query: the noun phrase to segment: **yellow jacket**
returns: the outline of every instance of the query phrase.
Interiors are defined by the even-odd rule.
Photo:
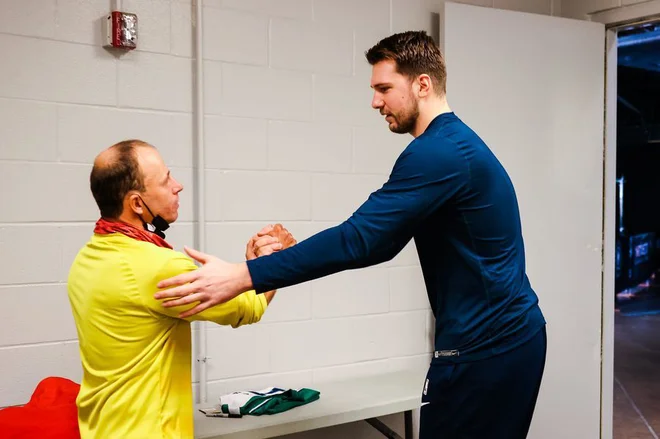
[[[68,281],[68,293],[77,329],[83,370],[83,377],[77,401],[81,438],[110,439],[193,438],[193,409],[191,375],[191,320],[205,320],[234,327],[259,321],[267,306],[265,297],[249,291],[224,304],[213,307],[185,320],[176,317],[188,307],[165,308],[153,296],[159,281],[197,268],[190,258],[181,253],[127,237],[122,234],[115,233],[106,235],[95,234],[79,252],[70,270]]]

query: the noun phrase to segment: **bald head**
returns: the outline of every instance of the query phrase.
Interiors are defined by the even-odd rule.
[[[98,206],[102,217],[107,218],[118,218],[123,210],[123,201],[129,191],[135,190],[140,192],[144,191],[144,177],[138,161],[138,150],[144,148],[153,148],[153,146],[140,140],[127,140],[118,143],[101,152],[95,159],[93,168],[90,177],[91,190]]]
[[[108,148],[97,155],[94,161],[94,168],[102,169],[113,166],[127,154],[130,154],[137,159],[136,150],[141,147],[150,148],[155,148],[151,145],[141,140],[126,140],[113,145]]]
[[[109,147],[97,155],[94,161],[93,168],[96,169],[103,169],[114,164],[119,156],[119,143]]]

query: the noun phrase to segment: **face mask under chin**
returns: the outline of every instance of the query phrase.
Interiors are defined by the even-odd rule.
[[[154,215],[153,213],[144,200],[140,197],[144,205],[152,217],[151,223],[147,223],[140,214],[140,218],[146,231],[154,233],[165,240],[165,235],[163,232],[169,228],[169,223],[163,218],[159,215]]]

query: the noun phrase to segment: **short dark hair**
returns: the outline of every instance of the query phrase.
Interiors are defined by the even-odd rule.
[[[397,72],[407,76],[412,79],[422,74],[429,74],[438,95],[446,94],[446,79],[447,75],[445,61],[439,48],[432,38],[424,31],[409,31],[395,34],[381,40],[365,53],[367,60],[372,66],[379,62],[387,60],[395,61]]]
[[[151,145],[138,139],[132,139],[117,143],[108,149],[114,153],[109,160],[101,164],[95,163],[90,175],[90,184],[92,193],[100,211],[101,217],[108,218],[117,218],[123,213],[123,202],[126,195],[130,190],[145,191],[144,178],[139,166],[135,147],[154,147]]]

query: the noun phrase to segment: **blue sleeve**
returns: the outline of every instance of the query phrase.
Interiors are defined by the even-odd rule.
[[[417,226],[433,212],[460,190],[466,182],[467,164],[455,145],[448,142],[416,139],[406,149],[397,160],[388,181],[378,190],[372,193],[369,197],[349,219],[337,226],[324,230],[286,250],[252,260],[247,262],[254,289],[259,293],[300,283],[349,269],[371,266],[391,259],[403,249],[413,236]]]

